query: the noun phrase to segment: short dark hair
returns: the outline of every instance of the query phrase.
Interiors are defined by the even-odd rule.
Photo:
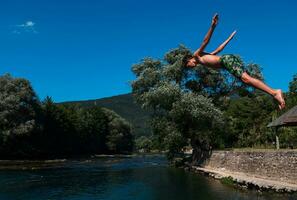
[[[184,55],[184,56],[182,60],[183,65],[186,66],[187,66],[188,61],[192,58],[193,58],[193,55],[189,54],[188,54]]]

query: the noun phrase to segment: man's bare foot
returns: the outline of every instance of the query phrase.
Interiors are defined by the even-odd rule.
[[[276,89],[278,90],[275,90],[275,94],[273,96],[279,103],[278,107],[279,107],[280,110],[284,108],[285,106],[285,101],[283,97],[282,91],[280,89]]]

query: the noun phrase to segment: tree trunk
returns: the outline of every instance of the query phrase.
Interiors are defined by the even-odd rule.
[[[192,165],[198,165],[200,166],[204,164],[206,160],[210,157],[211,153],[211,145],[205,140],[195,139],[191,139],[191,145],[193,149],[192,158]]]
[[[279,150],[279,138],[276,134],[276,149]]]

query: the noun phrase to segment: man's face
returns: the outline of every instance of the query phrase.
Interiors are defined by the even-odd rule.
[[[190,58],[192,59],[189,59],[187,63],[187,67],[195,67],[197,64],[196,60],[194,58]]]

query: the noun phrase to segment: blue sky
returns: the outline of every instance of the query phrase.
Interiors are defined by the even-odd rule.
[[[169,50],[183,44],[194,50],[199,46],[209,26],[212,15],[217,11],[220,15],[220,22],[207,50],[212,50],[230,34],[233,30],[237,29],[237,35],[223,53],[231,53],[240,54],[246,62],[254,62],[262,65],[266,82],[273,87],[287,90],[288,84],[297,70],[296,60],[297,34],[297,2],[292,0],[250,0],[246,1],[226,0],[188,0],[178,1],[144,0],[140,1],[134,0],[25,0],[0,0],[0,74],[9,73],[17,77],[23,77],[30,80],[39,97],[43,99],[46,95],[52,96],[55,101],[81,100],[105,97],[131,92],[129,82],[135,78],[131,71],[131,66],[145,57],[161,58]]]

